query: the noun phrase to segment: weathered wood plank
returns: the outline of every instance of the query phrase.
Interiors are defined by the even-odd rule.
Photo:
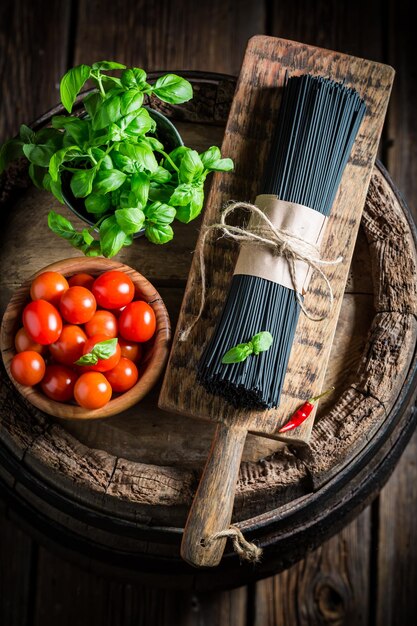
[[[417,505],[417,436],[414,435],[390,480],[380,494],[376,560],[377,564],[376,621],[377,626],[407,626],[415,623],[417,612],[417,597],[415,593],[417,582],[417,527],[415,516]],[[391,174],[408,202],[416,220],[417,217],[417,124],[411,104],[417,98],[416,68],[414,60],[415,34],[410,18],[414,5],[408,0],[400,3],[392,1],[387,3],[388,44],[387,49],[389,62],[397,69],[388,121],[388,133],[392,141],[387,152],[387,164]],[[405,292],[411,285],[404,285]]]
[[[64,625],[75,624],[82,626],[93,624],[104,626],[172,626],[246,626],[246,589],[242,588],[232,591],[202,595],[143,586],[127,582],[116,581],[97,575],[97,569],[88,571],[55,556],[41,547],[39,554],[36,609],[32,622],[34,626],[55,626],[58,622]]]
[[[47,0],[34,0],[29,3],[24,0],[4,0],[0,6],[0,22],[4,27],[4,33],[0,39],[0,75],[2,79],[2,96],[0,100],[0,143],[16,134],[21,123],[29,123],[54,105],[59,99],[59,79],[66,70],[69,23],[69,16],[71,8],[71,1]]]
[[[255,615],[254,626],[275,626],[279,625],[304,626],[328,625],[337,626],[369,626],[368,612],[370,541],[370,509],[368,508],[353,522],[302,561],[279,575],[257,583],[256,588]]]
[[[4,513],[0,511],[0,624],[6,626],[27,626],[30,622],[30,617],[33,583],[31,573],[34,556],[34,544],[27,534],[20,530],[14,523],[6,518]]]
[[[197,3],[192,0],[165,0],[156,3],[151,0],[144,0],[134,3],[117,0],[106,5],[106,20],[102,20],[103,14],[102,3],[97,1],[81,0],[76,40],[76,63],[89,63],[106,58],[152,70],[168,69],[172,70],[193,69],[235,74],[239,71],[246,43],[250,36],[264,32],[265,12],[264,2],[255,2],[251,0],[242,0],[237,11],[233,0],[201,0]]]

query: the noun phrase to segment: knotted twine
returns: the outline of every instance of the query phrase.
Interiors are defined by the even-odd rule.
[[[241,559],[253,562],[257,562],[260,560],[262,553],[262,549],[255,544],[247,541],[240,529],[237,526],[231,525],[228,529],[221,531],[215,533],[209,537],[203,540],[203,547],[210,548],[213,543],[218,539],[225,538],[231,538],[233,545],[235,551]]]
[[[215,230],[222,230],[224,235],[236,241],[271,249],[274,256],[281,256],[285,258],[288,264],[291,279],[297,300],[301,309],[308,319],[317,322],[327,318],[334,301],[333,291],[329,280],[320,266],[333,266],[339,264],[344,260],[341,256],[334,260],[326,260],[321,258],[318,246],[296,236],[285,230],[276,228],[270,219],[260,208],[253,204],[245,202],[230,202],[220,216],[220,222],[212,224],[204,228],[198,251],[201,280],[201,293],[199,310],[196,317],[179,334],[179,341],[185,341],[193,328],[200,318],[204,309],[206,298],[206,271],[204,257],[204,250],[206,239],[209,233]],[[327,293],[327,310],[321,317],[315,317],[306,308],[300,295],[300,290],[297,278],[295,262],[298,260],[305,262],[311,269],[318,273],[325,285]],[[257,215],[260,219],[261,226],[249,227],[234,226],[227,223],[227,218],[238,209],[247,209],[252,215]]]

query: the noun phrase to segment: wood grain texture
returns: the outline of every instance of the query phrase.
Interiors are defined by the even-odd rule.
[[[246,626],[246,604],[247,592],[245,588],[218,593],[201,594],[189,592],[180,592],[143,585],[139,585],[129,581],[118,581],[81,568],[76,564],[62,560],[41,547],[39,557],[37,584],[37,603],[32,617],[34,626],[51,626],[59,622],[64,625],[93,623],[102,626],[185,626]],[[16,626],[22,625],[17,621]]]
[[[368,575],[370,564],[370,510],[366,509],[359,517],[321,547],[307,556],[303,561],[277,576],[257,583],[256,588],[255,613],[254,626],[274,626],[284,624],[299,626],[323,625],[344,626],[369,626],[369,601],[370,583]]]
[[[191,0],[164,0],[156,3],[151,0],[136,2],[117,0],[107,5],[106,28],[103,28],[103,15],[100,1],[81,0],[76,41],[76,62],[90,63],[106,57],[149,70],[171,69],[176,70],[193,69],[237,74],[240,67],[245,45],[251,35],[264,32],[265,3],[242,0],[237,11],[233,0],[202,0],[197,4]],[[130,34],[134,24],[134,37]]]
[[[171,334],[169,315],[159,294],[153,285],[142,275],[130,267],[119,262],[101,258],[77,257],[63,260],[41,268],[15,291],[3,315],[1,326],[1,351],[4,365],[10,378],[20,394],[34,406],[50,415],[64,419],[99,419],[119,413],[138,403],[152,388],[162,373],[167,360]],[[59,272],[68,278],[78,273],[86,273],[95,276],[109,270],[116,270],[129,276],[135,287],[135,297],[145,300],[153,309],[156,321],[156,330],[151,342],[147,345],[139,370],[139,379],[135,385],[126,392],[113,398],[101,409],[87,410],[79,406],[53,401],[35,388],[21,385],[14,380],[10,371],[11,362],[16,353],[14,342],[15,334],[22,324],[21,318],[24,307],[30,300],[30,286],[35,277],[45,271]]]
[[[200,567],[213,567],[218,565],[222,557],[227,539],[223,538],[218,538],[210,543],[209,540],[217,533],[229,528],[231,519],[237,482],[243,449],[247,433],[246,429],[219,423],[216,428],[208,458],[188,515],[181,546],[181,556],[192,565]]]
[[[32,567],[35,560],[36,547],[28,535],[17,528],[15,524],[7,518],[0,509],[0,624],[10,626],[26,626],[31,618],[30,613],[32,609],[31,603],[33,596],[33,590]]]
[[[221,152],[235,159],[236,167],[234,173],[215,177],[207,203],[203,226],[218,221],[221,208],[230,198],[254,199],[269,145],[272,120],[278,105],[278,97],[272,98],[267,89],[282,84],[287,68],[292,73],[305,73],[311,70],[317,75],[330,75],[337,80],[346,80],[349,86],[354,86],[365,99],[368,109],[340,186],[322,245],[322,253],[325,258],[335,258],[341,253],[345,261],[328,273],[334,289],[335,303],[330,316],[319,325],[304,317],[300,317],[287,370],[290,374],[285,380],[279,409],[267,411],[240,411],[232,408],[221,398],[214,397],[200,387],[197,395],[196,366],[220,312],[236,259],[237,248],[226,239],[205,242],[206,281],[209,287],[203,314],[185,342],[178,342],[178,331],[190,324],[198,309],[199,290],[194,289],[199,280],[197,253],[191,268],[181,313],[159,402],[161,408],[201,419],[219,420],[228,423],[237,421],[248,430],[289,441],[307,441],[311,431],[314,415],[292,434],[277,436],[279,428],[305,399],[317,393],[321,388],[346,281],[362,210],[381,131],[393,78],[393,69],[375,63],[278,39],[255,37],[249,42],[227,126]],[[314,277],[304,303],[318,315],[325,304],[324,295],[315,299],[320,292],[319,282]],[[248,155],[255,149],[259,158],[254,162]],[[201,237],[196,247],[203,245]]]
[[[0,6],[0,22],[3,26],[4,34],[0,39],[0,75],[2,79],[2,97],[0,103],[0,143],[10,138],[18,132],[21,123],[29,123],[55,104],[59,97],[59,79],[66,70],[69,27],[69,20],[71,5],[70,1],[61,2],[57,0],[35,0],[29,3],[24,0],[5,0]],[[47,12],[48,19],[44,19]]]
[[[415,516],[417,505],[416,478],[417,438],[414,434],[392,477],[380,494],[376,538],[376,587],[375,594],[376,614],[375,625],[382,626],[388,623],[393,626],[407,626],[415,623],[417,612],[417,598],[414,591],[417,583],[417,526]],[[387,3],[387,19],[389,42],[387,48],[388,59],[398,68],[398,79],[394,84],[392,104],[388,121],[388,135],[392,140],[387,153],[387,164],[392,174],[401,186],[402,193],[409,202],[413,217],[417,220],[417,186],[416,182],[417,168],[417,123],[411,109],[411,103],[417,96],[416,68],[413,60],[414,34],[409,25],[409,13],[413,8],[412,3],[407,0],[398,4],[391,1]],[[399,311],[407,311],[407,305],[402,296],[415,288],[416,281],[406,266],[405,276],[402,271],[396,273],[399,290],[395,295]],[[393,264],[398,265],[395,247],[391,244]],[[385,299],[381,297],[381,305],[385,306]],[[386,228],[393,228],[391,223]],[[395,299],[390,297],[389,303]],[[415,313],[414,307],[410,312]]]

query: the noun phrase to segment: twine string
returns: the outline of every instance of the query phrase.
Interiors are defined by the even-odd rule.
[[[232,541],[234,549],[241,559],[253,562],[257,562],[260,560],[262,553],[262,549],[254,543],[247,541],[240,529],[236,526],[230,524],[229,528],[215,533],[207,538],[204,539],[204,548],[210,548],[216,540],[223,538],[230,538]]]
[[[282,256],[287,262],[296,297],[301,309],[308,319],[317,322],[321,321],[328,316],[334,301],[334,295],[329,279],[320,267],[333,266],[339,264],[344,260],[341,256],[333,260],[321,259],[319,247],[284,230],[278,229],[261,209],[253,204],[245,202],[231,202],[221,214],[220,221],[205,227],[200,241],[198,250],[201,281],[201,292],[199,309],[196,317],[185,329],[180,332],[179,341],[186,341],[192,329],[201,317],[206,302],[206,270],[204,256],[205,243],[208,234],[215,230],[221,230],[223,234],[238,242],[242,242],[257,246],[270,248],[275,256]],[[310,313],[303,303],[300,293],[296,271],[296,260],[304,262],[319,275],[326,287],[328,305],[327,310],[322,316],[316,317]],[[259,217],[260,226],[246,228],[239,226],[234,226],[227,223],[227,218],[235,211],[242,208]]]

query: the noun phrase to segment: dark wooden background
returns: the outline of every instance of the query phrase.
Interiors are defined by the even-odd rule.
[[[417,217],[417,83],[416,78],[414,4],[411,0],[276,0],[107,0],[3,0],[0,5],[0,142],[17,132],[20,122],[30,122],[59,100],[59,78],[71,65],[107,59],[150,69],[197,69],[237,75],[247,39],[255,33],[270,34],[338,50],[391,64],[398,71],[380,152],[380,156]],[[417,436],[413,437],[387,485],[373,504],[341,532],[290,570],[251,586],[220,594],[198,595],[153,589],[106,579],[65,561],[38,544],[10,520],[0,501],[0,626],[69,626],[127,626],[131,624],[149,626],[308,626],[318,624],[369,626],[404,626],[417,623]]]

